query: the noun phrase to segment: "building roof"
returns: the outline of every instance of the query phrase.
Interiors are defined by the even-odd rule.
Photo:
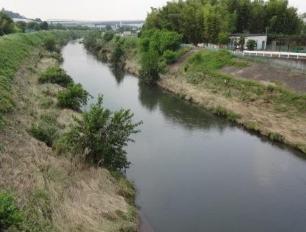
[[[229,36],[234,37],[239,37],[244,36],[244,37],[259,36],[268,36],[265,34],[249,34],[245,33],[247,34],[239,33],[235,33],[237,34],[232,34]]]

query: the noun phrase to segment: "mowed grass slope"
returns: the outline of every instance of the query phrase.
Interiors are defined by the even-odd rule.
[[[51,37],[52,37],[58,41],[58,43],[60,39],[62,41],[69,36],[69,32],[51,31],[53,32],[39,32],[24,34],[13,34],[6,36],[0,37],[0,126],[3,125],[3,114],[7,112],[12,108],[14,104],[12,100],[11,93],[11,87],[14,76],[17,71],[24,62],[33,54],[33,50],[43,46],[45,42]]]
[[[270,85],[265,85],[259,82],[234,77],[227,74],[223,74],[219,70],[225,66],[237,66],[242,68],[248,65],[246,61],[237,59],[228,52],[226,51],[209,51],[207,50],[196,53],[187,60],[184,69],[184,74],[186,75],[188,82],[197,85],[199,85],[218,93],[228,98],[235,98],[244,102],[262,101],[265,103],[269,103],[276,111],[291,114],[306,114],[306,95],[291,91],[280,86],[269,84]]]

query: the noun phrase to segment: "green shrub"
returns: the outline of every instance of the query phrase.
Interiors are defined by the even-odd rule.
[[[44,46],[48,51],[52,52],[57,51],[56,41],[55,38],[51,37],[49,38],[44,42]]]
[[[89,111],[83,113],[81,119],[75,118],[75,123],[71,125],[70,129],[64,136],[66,142],[66,146],[71,150],[73,154],[77,154],[86,161],[91,164],[100,167],[105,167],[113,171],[119,171],[128,167],[129,163],[127,160],[125,148],[130,141],[132,141],[130,137],[133,134],[139,132],[136,129],[140,123],[135,124],[132,122],[133,114],[128,110],[121,110],[116,112],[112,112],[102,106],[102,97],[99,97],[97,104],[92,105]]]
[[[281,134],[272,132],[268,134],[269,139],[275,142],[279,142],[283,143],[284,142],[284,138]]]
[[[246,45],[249,51],[250,49],[251,51],[256,49],[254,48],[257,48],[257,42],[254,40],[248,40],[247,43],[247,45]]]
[[[73,83],[73,81],[72,79],[64,70],[57,66],[53,67],[51,67],[47,69],[44,73],[42,73],[39,79],[39,82],[42,83],[50,83],[57,84],[63,87],[67,87],[68,85]]]
[[[173,51],[169,50],[166,50],[163,55],[163,56],[165,59],[167,64],[171,64],[175,62],[177,58],[177,53]]]
[[[52,115],[43,115],[39,121],[37,123],[33,124],[30,130],[30,132],[34,138],[35,138],[45,143],[47,146],[52,147],[52,146],[54,142],[58,137],[59,133],[56,117]]]
[[[15,31],[15,26],[13,21],[9,16],[4,13],[5,12],[0,11],[0,36],[12,33]]]
[[[115,46],[112,52],[111,56],[111,60],[112,64],[116,66],[121,65],[122,65],[124,56],[124,51],[122,47],[122,43],[119,41],[118,40],[115,44]]]
[[[114,37],[114,33],[109,31],[107,32],[105,32],[105,34],[103,36],[104,41],[108,42],[111,41]]]
[[[150,49],[150,50],[146,52],[142,55],[141,64],[141,69],[140,73],[141,81],[142,81],[147,84],[153,85],[159,80],[160,76],[159,77],[160,67],[160,62],[158,54],[155,50]]]
[[[72,84],[68,86],[68,88],[60,92],[59,93],[57,99],[58,97],[58,105],[63,108],[69,108],[75,110],[80,110],[81,106],[87,104],[87,102],[89,95],[87,91],[82,88],[81,84]]]
[[[192,71],[213,70],[217,70],[227,65],[235,65],[235,60],[233,56],[227,51],[225,50],[216,51],[212,51],[204,50],[206,51],[201,51],[196,53],[189,58],[188,61],[189,69],[194,70]]]
[[[140,75],[142,80],[143,81],[148,84],[154,84],[158,81],[159,77],[159,73],[163,71],[166,63],[174,61],[176,56],[175,52],[179,47],[182,39],[181,35],[175,32],[164,30],[153,29],[151,30],[143,30],[140,41],[141,63],[141,71]]]
[[[3,192],[4,193],[0,193],[0,231],[5,231],[11,227],[19,228],[20,227],[23,220],[23,216],[21,212],[18,208],[15,201],[14,197],[11,194]]]

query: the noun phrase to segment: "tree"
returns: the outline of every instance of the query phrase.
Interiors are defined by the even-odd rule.
[[[44,21],[40,23],[40,29],[43,30],[48,30],[49,28],[49,26],[47,22],[45,21]]]
[[[173,51],[177,50],[180,46],[182,38],[182,36],[175,32],[164,30],[153,29],[149,30],[143,31],[140,41],[141,61],[141,71],[140,76],[143,81],[148,84],[154,84],[158,81],[159,77],[159,73],[162,69],[162,60],[163,56],[166,51]]]
[[[206,42],[213,43],[217,43],[218,41],[218,36],[220,32],[221,31],[220,26],[222,20],[218,15],[216,11],[217,11],[215,7],[209,4],[206,4],[204,10],[204,37]]]
[[[245,47],[244,48],[245,44],[245,37],[243,36],[242,35],[239,39],[239,46],[241,51],[243,51]]]
[[[22,32],[25,32],[27,25],[26,23],[22,21],[18,21],[17,23],[16,21],[16,25],[18,29]]]
[[[201,4],[198,2],[193,2],[195,3],[186,4],[181,10],[181,25],[179,30],[178,31],[182,33],[184,41],[196,45],[199,43],[203,42],[203,31],[204,27],[203,22],[204,18],[203,17],[203,13]]]
[[[141,51],[144,52],[152,48],[152,49],[157,51],[158,55],[162,55],[166,50],[175,50],[179,48],[182,40],[182,35],[179,34],[175,32],[166,30],[162,30],[152,29],[153,30],[149,30],[143,31],[140,44],[141,44]]]
[[[269,32],[271,33],[280,34],[295,34],[300,33],[302,26],[302,22],[297,13],[297,9],[296,9],[292,7],[288,7],[288,1],[278,0],[270,0],[266,5],[266,11],[267,15],[266,20],[266,24],[269,28]]]
[[[152,8],[147,17],[143,30],[157,29],[162,30],[174,31],[182,35],[183,42],[197,44],[201,42],[220,43],[220,38],[226,34],[237,33],[265,33],[268,26],[269,32],[279,34],[300,34],[302,30],[303,25],[301,20],[297,13],[297,9],[288,6],[288,1],[284,0],[187,0],[185,1],[179,0],[177,1],[169,1],[163,8]]]
[[[218,40],[219,44],[225,45],[229,43],[230,39],[229,37],[229,33],[224,32],[220,32],[218,35]]]
[[[152,85],[156,83],[159,79],[159,70],[160,72],[159,63],[159,59],[160,57],[156,50],[155,50],[151,48],[150,49],[142,54],[141,63],[141,69],[140,76],[142,81],[147,84]]]
[[[111,61],[114,66],[117,67],[123,64],[123,58],[125,53],[122,47],[123,46],[121,41],[119,40],[115,42],[115,46],[112,52],[111,57]]]
[[[38,23],[33,21],[34,22],[29,22],[27,25],[27,29],[31,30],[32,31],[36,31],[40,30],[40,27]]]
[[[249,31],[252,33],[264,33],[266,29],[266,17],[267,17],[265,9],[265,5],[263,0],[254,0],[251,4],[250,14]]]
[[[126,152],[124,148],[127,146],[128,142],[132,142],[131,135],[140,132],[136,129],[141,123],[132,123],[133,114],[128,110],[121,110],[116,112],[112,112],[102,106],[103,101],[102,97],[99,97],[97,103],[91,106],[90,110],[82,114],[81,118],[74,118],[75,122],[64,136],[67,145],[75,155],[83,159],[90,164],[99,167],[104,167],[114,171],[120,171],[129,167],[129,163],[126,156]]]
[[[13,33],[14,31],[15,24],[14,23],[12,19],[4,13],[1,10],[0,15],[0,36],[7,34]]]

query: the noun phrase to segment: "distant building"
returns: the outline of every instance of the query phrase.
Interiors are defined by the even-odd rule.
[[[35,20],[23,18],[13,18],[11,19],[15,22],[24,22],[27,23],[32,22]]]
[[[248,35],[240,34],[234,34],[230,36],[229,50],[230,49],[234,50],[236,49],[240,49],[240,45],[239,47],[241,37],[242,38],[243,36],[245,40],[244,45],[244,49],[247,49],[247,44],[249,40],[253,40],[255,41],[257,45],[255,49],[258,50],[265,50],[267,46],[268,37],[264,34],[246,34]]]
[[[128,36],[132,36],[132,32],[130,31],[124,31],[122,34],[122,36],[125,36],[123,37]]]

